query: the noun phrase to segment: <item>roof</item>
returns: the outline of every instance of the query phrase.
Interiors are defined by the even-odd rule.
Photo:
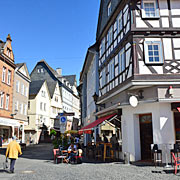
[[[18,69],[22,67],[25,63],[18,63],[17,62],[16,67],[18,67]]]
[[[118,5],[122,0],[101,0],[99,13],[98,22],[96,35],[96,39],[99,39],[100,36],[108,22],[112,16]],[[111,14],[108,18],[107,12],[107,9],[109,2],[111,2],[111,6],[112,10]]]
[[[49,90],[50,96],[52,99],[56,86],[56,84],[59,82],[57,81],[47,81],[48,90]]]
[[[43,59],[44,60],[42,60],[38,62],[33,70],[30,75],[31,76],[34,70],[35,70],[37,65],[41,63],[45,64],[45,65],[49,70],[52,74],[52,76],[55,78],[53,79],[54,78],[50,79],[45,79],[45,77],[41,77],[40,81],[41,80],[46,80],[48,87],[51,98],[52,98],[57,82],[58,82],[59,86],[66,88],[69,92],[73,93],[73,92],[70,88],[65,85],[60,81],[58,73],[52,68],[49,66],[47,62]],[[36,81],[38,80],[36,75]],[[32,77],[31,78],[31,80],[34,81]]]
[[[85,61],[83,65],[83,66],[82,70],[80,74],[80,82],[82,78],[85,71],[89,66],[88,66],[91,62],[90,63],[89,58],[92,53],[94,55],[97,49],[96,42],[95,44],[89,47],[86,54]],[[93,59],[91,58],[90,58],[91,61]]]
[[[30,84],[29,91],[29,96],[36,96],[39,92],[42,86],[45,81],[46,80],[40,80],[36,81],[32,81]]]
[[[66,79],[67,79],[71,86],[73,86],[75,84],[76,80],[76,75],[67,75],[65,76],[61,76]]]

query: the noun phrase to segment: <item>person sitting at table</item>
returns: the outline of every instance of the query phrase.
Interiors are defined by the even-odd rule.
[[[104,135],[103,133],[104,143],[108,143],[108,140],[106,136],[105,137],[105,133]]]
[[[69,162],[70,161],[71,162],[75,162],[75,158],[77,151],[77,146],[73,144],[71,144],[68,148],[68,156],[67,161]]]
[[[118,148],[118,144],[119,146],[118,140],[115,134],[114,133],[110,139],[110,143],[112,144],[113,150],[117,150]]]

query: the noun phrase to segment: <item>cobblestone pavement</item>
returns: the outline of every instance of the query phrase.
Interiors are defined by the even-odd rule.
[[[112,163],[84,163],[79,165],[63,164],[53,164],[52,146],[49,144],[41,144],[32,147],[28,147],[23,153],[23,156],[18,159],[16,163],[15,170],[15,174],[10,174],[4,171],[2,167],[2,164],[5,159],[4,155],[0,154],[0,180],[62,180],[94,180],[152,180],[176,180],[180,179],[180,172],[176,175],[173,174],[173,171],[167,174],[163,170],[163,168],[157,168],[150,166],[143,166],[125,165],[121,163],[116,162]]]

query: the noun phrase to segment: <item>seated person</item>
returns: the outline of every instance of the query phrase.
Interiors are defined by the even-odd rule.
[[[103,133],[104,143],[108,143],[108,140],[106,136],[105,137],[105,133],[104,135]]]
[[[118,150],[118,146],[119,146],[118,140],[115,134],[114,133],[110,139],[110,141],[114,150]]]
[[[75,162],[75,157],[77,153],[77,149],[76,145],[72,144],[68,147],[68,153],[69,151],[67,161],[70,162],[68,161],[72,162]]]

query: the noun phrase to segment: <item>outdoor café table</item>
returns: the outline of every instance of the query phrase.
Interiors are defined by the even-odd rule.
[[[108,145],[111,149],[112,148],[112,144],[111,143],[107,143],[101,142],[99,143],[98,144],[98,145],[101,144],[105,145],[104,146],[104,148],[103,159],[104,163],[107,158],[112,158],[110,157],[106,157],[106,153]]]

